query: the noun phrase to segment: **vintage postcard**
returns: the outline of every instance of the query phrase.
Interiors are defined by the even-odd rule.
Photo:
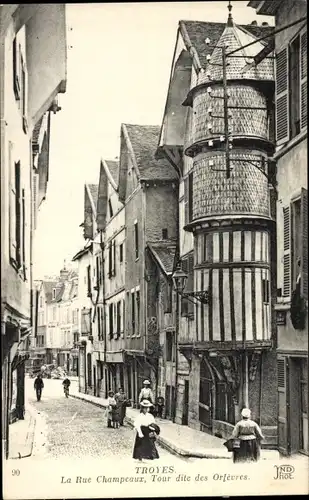
[[[307,182],[307,6],[304,0],[39,4],[1,4],[0,83],[1,95],[1,305],[3,493],[5,500],[277,495],[308,494],[309,456],[308,433],[308,277]]]

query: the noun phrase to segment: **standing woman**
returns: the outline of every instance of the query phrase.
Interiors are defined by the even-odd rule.
[[[150,381],[146,379],[146,380],[143,381],[143,387],[140,392],[139,397],[139,402],[141,405],[141,401],[143,400],[147,400],[152,404],[150,412],[153,414],[154,410],[154,396],[152,391],[150,387]]]
[[[109,390],[108,395],[107,415],[107,427],[111,428],[114,427],[113,418],[115,414],[116,401],[114,396],[114,392]]]
[[[123,426],[126,413],[127,399],[125,394],[122,388],[119,388],[119,389],[115,396],[116,402],[120,409],[120,425]]]
[[[142,461],[143,459],[147,459],[151,460],[160,458],[155,444],[156,434],[159,434],[160,430],[158,426],[155,424],[155,420],[153,415],[148,410],[153,406],[148,400],[144,400],[140,402],[141,409],[140,413],[135,420],[134,425],[136,432],[136,436],[133,451],[133,458]]]
[[[250,461],[257,462],[260,457],[260,441],[264,439],[264,437],[260,428],[257,423],[251,420],[251,412],[249,408],[244,408],[241,413],[242,418],[235,426],[231,438],[239,440],[239,447],[233,449],[233,462],[246,462]]]

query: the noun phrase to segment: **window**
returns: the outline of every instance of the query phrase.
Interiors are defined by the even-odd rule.
[[[182,267],[183,271],[187,273],[188,275],[186,286],[184,293],[193,291],[194,287],[194,264],[193,255],[191,255],[182,261]],[[193,319],[194,313],[194,304],[190,298],[182,297],[181,300],[181,315],[186,316]]]
[[[20,89],[21,91],[20,82],[20,78],[19,73],[20,75],[19,66],[20,61],[19,52],[20,54],[19,49],[18,43],[16,37],[15,37],[13,41],[13,88],[16,100],[20,100]]]
[[[98,336],[98,340],[103,340],[103,311],[101,307],[98,307],[97,310],[97,326]]]
[[[134,229],[135,247],[135,259],[138,259],[139,257],[139,245],[138,228],[138,224],[136,221],[134,224]]]
[[[263,302],[268,304],[269,302],[269,298],[270,294],[269,289],[270,283],[269,285],[269,280],[265,279],[262,279],[262,292]]]
[[[109,214],[110,218],[113,217],[113,210],[111,200],[110,198],[108,201],[109,210]]]
[[[97,289],[99,289],[101,282],[102,284],[101,267],[101,260],[99,256],[97,256],[96,259],[96,285]]]
[[[119,246],[119,258],[121,264],[123,261],[123,244],[122,242]]]
[[[294,137],[307,127],[307,29],[302,29],[299,35],[292,40],[289,45],[276,54],[276,137],[277,145],[285,144],[290,139]]]
[[[193,214],[193,173],[190,173],[184,180],[184,199],[185,221],[185,225],[186,225],[190,222],[191,222]]]
[[[20,65],[21,69],[21,104],[22,120],[22,124],[24,132],[27,133],[27,89],[26,84],[27,86],[26,73],[26,69],[22,56],[21,57],[21,61]]]
[[[21,169],[20,162],[16,162],[13,169],[11,166],[10,178],[10,203],[9,207],[10,227],[10,261],[17,271],[22,272],[22,276],[24,280],[26,279],[25,254],[25,240],[26,236],[25,227],[25,190],[21,188]],[[10,158],[9,159],[10,165],[12,165],[11,161],[11,157],[13,145],[10,142],[9,149]]]
[[[116,325],[116,329],[117,337],[121,336],[120,335],[121,329],[121,301],[118,301],[117,304],[117,310]]]
[[[113,307],[113,303],[109,304],[109,335],[111,339],[113,335],[114,326],[113,323],[113,313],[114,315]]]
[[[294,137],[300,133],[300,63],[300,40],[299,36],[290,44],[289,51],[289,69],[288,73],[289,77],[289,98],[290,120],[290,138]]]
[[[121,331],[124,332],[125,326],[125,300],[122,300],[122,322]]]
[[[136,327],[135,320],[135,293],[133,292],[131,292],[131,319],[132,331],[132,335],[135,335],[135,325]]]
[[[116,243],[114,239],[113,241],[109,243],[108,252],[108,277],[110,278],[116,275]]]
[[[127,313],[125,316],[126,323],[123,324],[125,324],[126,336],[128,337],[130,334],[130,325],[129,327],[130,321],[130,292],[126,292],[126,307]]]
[[[76,346],[76,345],[79,341],[79,334],[78,332],[74,332],[73,337],[74,346]]]
[[[174,336],[173,332],[166,332],[166,360],[167,362],[174,361],[174,351],[173,347],[174,341]]]
[[[308,216],[307,195],[307,189],[302,188],[299,198],[292,200],[289,206],[283,207],[283,297],[291,297],[291,290],[295,290],[297,282],[300,284],[300,291],[303,297],[307,299],[308,293],[308,237],[307,220]]]
[[[162,239],[164,240],[168,239],[168,230],[167,228],[163,228],[162,231]]]
[[[90,296],[91,296],[92,292],[91,287],[91,265],[88,265],[87,268],[87,275],[86,273],[87,279],[87,295]]]
[[[170,282],[166,280],[162,285],[163,291],[162,289],[163,297],[163,303],[164,313],[171,313],[172,311],[172,286]]]
[[[137,335],[141,334],[140,333],[140,291],[136,291],[136,306],[137,312],[136,329]]]

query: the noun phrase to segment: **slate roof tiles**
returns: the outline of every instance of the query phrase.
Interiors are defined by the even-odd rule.
[[[160,126],[142,125],[124,124],[128,134],[133,149],[140,175],[142,179],[152,180],[156,179],[165,180],[170,180],[177,179],[177,175],[175,171],[168,161],[164,159],[160,160],[154,159],[160,132]]]

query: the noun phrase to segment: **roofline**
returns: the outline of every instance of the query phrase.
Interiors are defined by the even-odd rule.
[[[97,214],[97,209],[94,203],[94,201],[90,191],[89,186],[91,184],[86,183],[85,186],[88,193],[88,194],[92,208],[94,212],[95,217]]]
[[[84,248],[76,253],[72,259],[72,261],[76,261],[77,260],[84,255],[90,250],[90,247],[86,248]]]
[[[195,61],[196,68],[194,68],[198,71],[202,70],[202,66],[199,59],[197,51],[193,45],[191,41],[185,26],[184,21],[179,21],[179,26],[181,34],[183,38],[183,40],[189,52],[193,59],[193,64]]]
[[[279,7],[279,4],[272,1],[266,0],[250,0],[246,6],[251,7],[257,11],[255,12],[259,15],[275,15]],[[269,8],[265,10],[266,6],[267,7]]]
[[[157,152],[160,147],[161,142],[161,138],[164,126],[164,121],[166,114],[167,110],[167,106],[170,88],[174,72],[173,70],[175,65],[174,66],[176,54],[179,39],[180,31],[180,27],[179,25],[177,29],[176,40],[172,61],[171,67],[170,70],[170,74],[165,104],[163,115],[161,122],[159,137],[156,153],[157,155]]]
[[[118,193],[118,188],[116,183],[112,177],[110,171],[106,162],[107,161],[102,158],[101,159],[102,164],[107,176],[109,181],[113,188],[116,193]],[[118,169],[119,171],[119,166]],[[119,175],[119,172],[118,173]]]
[[[134,151],[131,143],[129,134],[126,127],[126,124],[122,123],[121,126],[121,131],[122,131],[127,144],[128,150],[135,168],[136,170],[137,176],[140,177],[140,172],[137,163]],[[119,172],[120,174],[120,170],[119,168]]]
[[[155,250],[152,246],[150,242],[149,241],[146,245],[146,247],[148,247],[155,260],[166,277],[168,277],[172,275],[172,272],[167,272],[161,260],[157,254]]]

